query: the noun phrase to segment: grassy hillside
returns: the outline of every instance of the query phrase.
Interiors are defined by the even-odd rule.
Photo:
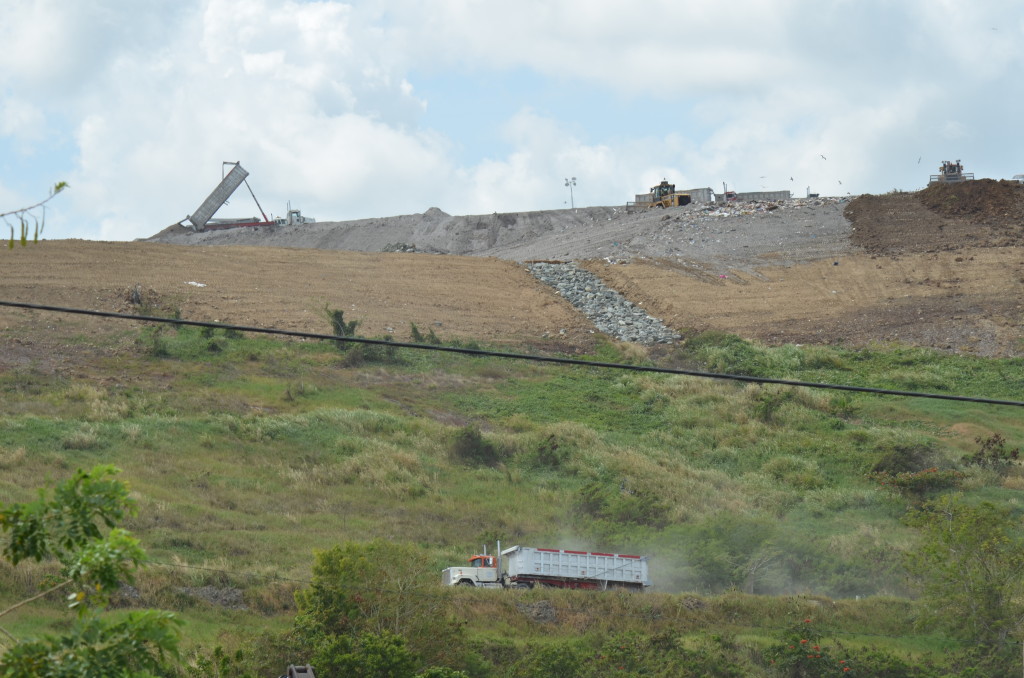
[[[121,604],[162,606],[183,611],[190,643],[237,645],[248,634],[286,629],[294,609],[293,592],[309,580],[313,552],[342,542],[380,539],[412,545],[425,554],[434,574],[489,543],[649,553],[655,593],[641,596],[549,592],[458,591],[454,605],[490,666],[525,644],[593,635],[678,633],[692,651],[708,651],[712,629],[718,653],[771,645],[790,621],[813,612],[835,638],[923,655],[948,647],[942,638],[917,630],[901,558],[918,537],[902,520],[908,509],[939,493],[953,491],[1019,508],[1024,475],[1018,466],[1000,470],[962,461],[998,433],[1007,449],[1024,445],[1020,408],[868,395],[421,352],[254,338],[208,330],[147,328],[129,352],[114,351],[63,377],[29,367],[0,374],[0,501],[22,501],[33,497],[34,488],[100,462],[118,465],[134,491],[140,511],[128,524],[156,562]],[[897,347],[853,351],[820,347],[763,348],[726,335],[705,335],[657,355],[606,343],[595,358],[813,381],[1024,400],[1024,361],[980,359]],[[0,603],[34,592],[47,566],[0,567]],[[21,613],[12,626],[22,632],[39,628],[59,616],[56,604]],[[550,605],[558,624],[537,625],[522,605]]]

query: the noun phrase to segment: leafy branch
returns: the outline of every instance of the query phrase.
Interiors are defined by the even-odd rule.
[[[45,205],[57,195],[69,187],[63,180],[54,185],[48,197],[32,205],[7,212],[0,213],[0,218],[10,227],[11,234],[8,248],[13,249],[15,241],[15,229],[9,218],[17,220],[20,231],[19,241],[23,247],[28,243],[29,219],[34,223],[33,236],[33,242],[38,242],[39,236],[42,232],[45,224]],[[41,215],[37,216],[34,210],[41,210]]]
[[[89,471],[80,470],[53,490],[51,497],[42,489],[34,502],[0,505],[0,530],[8,536],[0,558],[14,565],[27,560],[54,560],[62,567],[59,583],[0,612],[0,617],[67,586],[73,588],[66,596],[67,607],[76,611],[77,618],[63,635],[21,640],[0,627],[10,648],[0,653],[0,676],[32,678],[119,676],[125,678],[142,678],[163,670],[166,658],[177,656],[179,622],[171,613],[155,610],[135,611],[116,621],[101,616],[111,594],[124,584],[133,582],[133,574],[146,558],[138,541],[116,523],[133,514],[135,506],[126,485],[115,478],[119,469],[102,464]]]

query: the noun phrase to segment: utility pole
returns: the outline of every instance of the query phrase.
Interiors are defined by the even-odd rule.
[[[565,178],[565,186],[569,188],[570,192],[571,206],[574,210],[574,205],[573,188],[576,184],[576,177],[570,178]]]

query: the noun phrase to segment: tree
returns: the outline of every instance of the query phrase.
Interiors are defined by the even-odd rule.
[[[418,658],[418,665],[457,665],[462,661],[459,628],[451,618],[450,591],[439,588],[437,573],[424,552],[414,546],[379,539],[365,544],[350,542],[316,554],[310,587],[295,594],[299,610],[296,622],[296,632],[302,640],[321,657],[359,654],[389,646],[399,654],[407,652]],[[400,636],[400,645],[392,640]]]
[[[975,505],[966,504],[961,495],[948,495],[929,502],[910,516],[908,523],[922,529],[922,540],[917,549],[908,554],[907,568],[920,587],[925,605],[924,621],[935,623],[960,640],[976,644],[992,654],[1006,651],[1008,637],[1021,633],[1024,627],[1024,541],[1016,528],[1019,520],[1008,509],[986,502]]]
[[[321,643],[314,654],[313,659],[316,669],[326,675],[343,676],[351,678],[413,678],[418,664],[415,656],[406,648],[403,638],[387,631],[379,633],[364,633],[355,638],[348,636],[332,636]]]
[[[112,466],[98,466],[90,471],[78,470],[73,477],[56,487],[50,499],[42,489],[36,501],[20,504],[0,505],[0,529],[10,535],[2,555],[14,566],[25,560],[56,560],[61,566],[59,583],[1,612],[0,617],[48,594],[68,588],[67,603],[78,615],[66,634],[22,641],[0,626],[9,647],[0,658],[0,677],[5,678],[130,678],[148,676],[162,668],[167,655],[176,655],[179,623],[169,612],[150,610],[132,612],[115,622],[100,615],[112,592],[133,580],[133,574],[146,557],[137,540],[115,524],[135,510],[126,485],[113,477],[120,471]]]
[[[9,248],[13,249],[15,241],[14,227],[9,218],[17,219],[21,231],[19,239],[22,246],[27,245],[29,225],[30,218],[34,223],[33,242],[37,242],[45,224],[45,205],[58,194],[68,188],[68,184],[62,181],[55,184],[47,198],[33,205],[0,214],[0,218],[9,226],[11,233],[9,244]],[[36,215],[37,210],[41,212],[41,216]]]

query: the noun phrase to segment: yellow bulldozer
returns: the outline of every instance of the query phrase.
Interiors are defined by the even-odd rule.
[[[663,180],[659,185],[651,188],[650,193],[650,201],[646,203],[646,207],[659,207],[663,208],[684,206],[691,203],[691,197],[689,194],[676,192],[675,185]]]

